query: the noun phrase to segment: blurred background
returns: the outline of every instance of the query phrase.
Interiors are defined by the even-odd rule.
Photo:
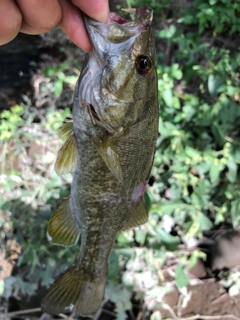
[[[104,304],[95,319],[141,320],[182,319],[240,319],[240,219],[240,104],[240,0],[110,0],[111,9],[121,14],[119,9],[151,5],[154,11],[153,27],[157,48],[157,65],[160,115],[159,124],[159,135],[152,174],[145,197],[150,213],[148,223],[133,230],[120,233],[110,257],[108,280]],[[51,214],[70,191],[71,175],[58,177],[53,169],[57,154],[63,142],[58,136],[58,130],[65,120],[71,117],[71,108],[74,86],[80,73],[84,53],[78,48],[58,28],[41,36],[29,36],[21,34],[9,44],[0,47],[0,319],[64,319],[65,315],[54,317],[39,312],[41,299],[54,279],[73,263],[79,247],[63,248],[49,244],[46,237],[47,224]]]

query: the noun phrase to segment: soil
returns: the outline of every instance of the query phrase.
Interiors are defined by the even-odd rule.
[[[6,109],[22,101],[22,95],[27,95],[30,99],[34,91],[31,85],[31,79],[34,73],[36,73],[38,65],[41,60],[41,56],[47,48],[40,48],[41,38],[40,36],[32,36],[21,34],[19,34],[15,39],[6,45],[0,46],[0,71],[1,75],[0,80],[0,110]]]

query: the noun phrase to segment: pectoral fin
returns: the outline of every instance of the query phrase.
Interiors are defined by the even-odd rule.
[[[143,224],[147,222],[148,220],[148,214],[143,198],[142,198],[126,223],[123,229],[124,230],[130,229]]]
[[[67,139],[60,150],[58,154],[58,157],[55,164],[55,170],[58,175],[63,175],[68,173],[73,172],[76,166],[77,158],[77,150],[76,139],[73,130],[73,126],[72,122],[67,122],[69,123],[64,124],[59,131],[59,136],[67,138]]]
[[[71,122],[67,122],[63,124],[59,130],[58,134],[60,138],[68,139],[73,133],[73,121],[69,121]]]
[[[113,144],[110,140],[111,139],[105,139],[104,141],[96,144],[97,150],[99,154],[112,173],[119,182],[123,182],[122,170],[121,169],[120,160],[115,148]]]
[[[76,244],[79,238],[80,233],[80,229],[73,217],[72,214],[69,203],[69,197],[63,201],[63,202],[57,209],[53,214],[49,222],[47,234],[48,240],[54,244],[61,245],[66,247]]]

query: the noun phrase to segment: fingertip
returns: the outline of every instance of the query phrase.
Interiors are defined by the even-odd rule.
[[[107,23],[108,21],[110,10],[109,12],[109,7],[108,0],[72,0],[72,3],[81,10],[87,15],[93,19],[100,22]]]
[[[84,24],[82,15],[79,9],[74,6],[70,1],[64,0],[60,0],[60,3],[62,7],[62,13],[63,11],[62,19],[60,23],[60,25],[63,30],[68,36],[77,46],[81,48],[86,52],[91,52],[92,50],[92,45],[89,38],[87,31]]]
[[[76,33],[68,35],[71,40],[79,47],[84,51],[87,53],[90,53],[93,49],[93,47],[89,39],[87,34],[83,38],[83,35],[76,32]],[[67,35],[67,32],[66,33]]]
[[[0,10],[0,19],[1,23],[0,34],[0,45],[3,45],[11,41],[16,37],[20,30],[22,22],[22,16],[20,11],[15,4],[11,1],[7,2],[5,2],[1,3]]]

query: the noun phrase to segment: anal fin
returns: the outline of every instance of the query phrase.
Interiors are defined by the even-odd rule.
[[[95,314],[98,310],[100,306],[103,299],[105,288],[106,280],[106,276],[96,277],[92,275],[87,274],[81,270],[79,270],[75,267],[72,267],[54,283],[43,300],[41,307],[44,312],[51,314],[68,313],[70,312],[78,315],[87,316],[91,316]]]
[[[71,246],[77,243],[80,233],[80,229],[73,217],[72,214],[69,203],[69,197],[63,201],[63,202],[57,209],[53,214],[49,221],[47,234],[48,240],[54,244],[65,246]]]
[[[129,219],[126,223],[123,229],[124,230],[125,230],[136,227],[145,223],[148,221],[148,214],[143,197],[141,199],[134,210],[133,208],[133,211]]]
[[[120,160],[115,147],[108,137],[107,139],[104,140],[104,141],[96,143],[97,150],[99,154],[112,173],[119,182],[123,182],[122,170],[121,169]]]

